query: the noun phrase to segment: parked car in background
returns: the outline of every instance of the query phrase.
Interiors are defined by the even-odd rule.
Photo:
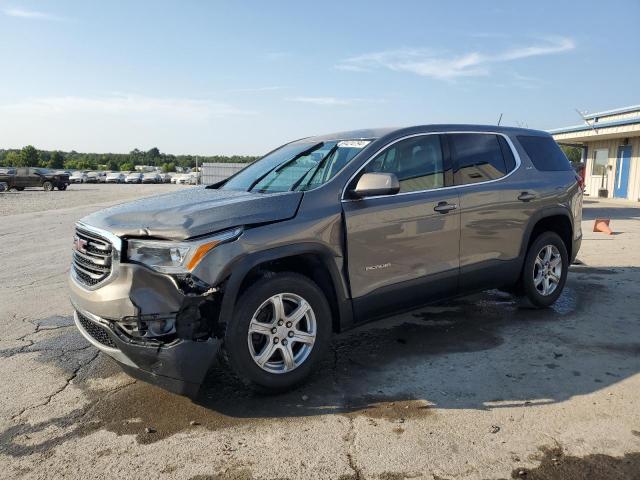
[[[193,172],[189,174],[189,179],[188,183],[191,185],[196,185],[200,183],[199,181],[200,179],[200,172]]]
[[[87,178],[87,174],[81,171],[74,171],[70,177],[69,176],[70,183],[85,183],[85,182]]]
[[[143,174],[139,172],[132,172],[127,175],[125,179],[125,183],[136,183],[138,184],[142,182],[142,180]]]
[[[142,183],[162,183],[162,181],[159,174],[158,174],[154,172],[147,172],[142,175]]]
[[[190,175],[188,174],[181,174],[177,176],[175,184],[182,184],[184,185],[190,183]]]
[[[227,365],[240,380],[263,390],[280,391],[300,384],[318,365],[329,348],[331,334],[371,320],[475,291],[498,288],[515,293],[521,304],[534,308],[549,307],[559,298],[581,243],[582,191],[570,163],[548,133],[527,129],[474,125],[429,125],[397,129],[366,130],[301,139],[282,146],[228,179],[207,187],[147,198],[91,214],[77,223],[69,282],[76,326],[87,340],[120,363],[129,374],[181,393],[195,394],[221,347]]]
[[[107,174],[105,179],[105,183],[124,183],[125,177],[124,173],[118,172],[111,172]]]
[[[99,176],[98,172],[87,172],[84,181],[84,183],[99,183]]]
[[[179,174],[175,173],[171,176],[170,183],[175,184],[177,184],[179,179],[182,174]]]
[[[98,172],[97,172],[99,183],[106,183],[106,177],[109,172],[104,171],[100,171]]]
[[[50,191],[57,187],[60,190],[65,190],[70,182],[69,177],[65,174],[58,174],[44,168],[32,167],[20,167],[13,169],[8,169],[6,173],[0,175],[0,182],[6,183],[9,190],[16,190],[20,191],[30,187],[40,187],[47,191]]]
[[[164,183],[170,183],[172,178],[170,174],[168,173],[162,173],[164,174],[160,174],[160,176],[163,184]]]

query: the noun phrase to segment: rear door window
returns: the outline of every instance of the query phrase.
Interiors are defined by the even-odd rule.
[[[501,178],[509,172],[515,165],[515,160],[509,160],[509,167],[505,161],[498,135],[493,134],[471,133],[462,133],[458,134],[448,134],[453,158],[454,180],[455,185],[473,184]]]
[[[572,170],[571,164],[556,142],[550,137],[545,136],[519,135],[518,140],[525,150],[527,154],[536,168],[541,171],[567,171]]]

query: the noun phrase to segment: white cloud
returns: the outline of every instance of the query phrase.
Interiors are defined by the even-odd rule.
[[[258,153],[254,133],[250,141],[244,133],[259,121],[258,112],[241,108],[232,104],[208,99],[170,98],[114,93],[100,96],[60,96],[22,99],[18,101],[0,103],[0,129],[4,148],[15,148],[30,144],[46,149],[125,152],[135,147],[146,149],[156,145],[164,152],[201,154],[206,152],[215,153]]]
[[[329,96],[299,96],[295,97],[287,98],[288,101],[294,102],[311,104],[319,106],[347,106],[365,103],[382,103],[384,100],[377,100],[362,98],[345,98]]]
[[[204,100],[183,98],[169,98],[151,97],[128,94],[118,94],[109,96],[95,97],[65,96],[55,97],[31,98],[10,104],[0,105],[0,111],[4,112],[43,116],[72,113],[81,114],[94,114],[131,115],[142,114],[147,115],[179,117],[185,119],[201,119],[209,117],[222,117],[232,115],[251,115],[257,112],[241,109],[225,103]]]
[[[450,80],[461,77],[490,75],[491,64],[507,62],[530,57],[556,54],[572,50],[576,47],[573,39],[562,37],[543,39],[540,43],[522,47],[515,47],[496,53],[471,52],[458,55],[447,55],[427,49],[414,49],[408,48],[369,53],[345,59],[335,67],[342,70],[365,72],[383,68],[395,71],[411,73],[426,77],[443,80]]]
[[[24,9],[22,8],[5,8],[3,11],[5,15],[18,18],[37,20],[63,21],[67,18],[43,12]]]
[[[239,88],[227,90],[227,93],[261,93],[266,92],[283,90],[289,88],[282,86],[265,86],[261,87],[257,87]]]

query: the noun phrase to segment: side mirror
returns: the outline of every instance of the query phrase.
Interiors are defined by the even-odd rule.
[[[360,178],[354,190],[351,191],[352,195],[357,198],[361,198],[382,195],[393,195],[399,192],[400,188],[399,182],[396,175],[393,173],[365,173]]]

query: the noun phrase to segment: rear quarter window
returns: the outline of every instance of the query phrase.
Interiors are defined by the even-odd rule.
[[[539,136],[517,136],[518,140],[536,168],[541,171],[567,171],[572,170],[570,162],[557,144],[551,137]]]

